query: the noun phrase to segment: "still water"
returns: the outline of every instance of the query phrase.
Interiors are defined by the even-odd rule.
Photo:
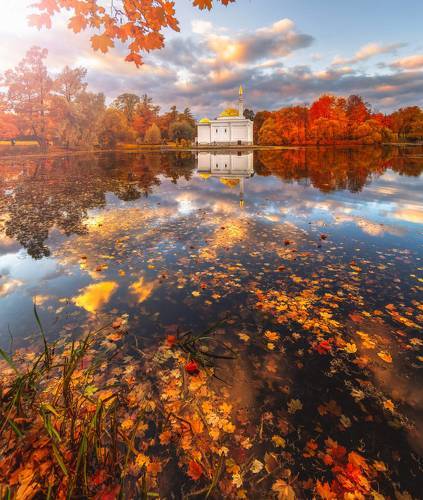
[[[282,461],[280,481],[290,484],[300,497],[311,498],[316,479],[330,483],[334,472],[332,440],[367,459],[366,486],[360,486],[362,495],[405,493],[419,495],[419,456],[423,448],[422,337],[423,153],[421,149],[315,149],[303,150],[203,153],[104,154],[46,159],[19,159],[0,162],[0,346],[7,351],[37,345],[38,335],[33,312],[35,302],[49,340],[81,333],[111,318],[127,314],[131,335],[126,342],[151,348],[162,343],[170,330],[202,332],[215,325],[215,334],[237,354],[236,360],[219,362],[221,403],[230,403],[235,426],[219,445],[244,473],[234,466],[220,490],[225,497],[241,492],[251,496],[278,494],[277,477],[272,477],[271,460]],[[263,465],[267,480],[257,479]],[[332,488],[340,492],[340,478]]]

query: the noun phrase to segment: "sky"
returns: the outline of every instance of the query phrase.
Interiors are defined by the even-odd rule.
[[[409,105],[423,105],[423,0],[356,0],[352,1],[326,0],[239,0],[226,7],[219,4],[210,12],[194,9],[190,0],[176,0],[176,11],[182,30],[178,33],[166,31],[166,48],[146,55],[144,64],[140,69],[124,61],[125,49],[120,45],[105,55],[92,50],[88,41],[92,33],[75,34],[67,28],[67,16],[56,16],[51,30],[28,27],[26,16],[34,11],[28,7],[35,0],[1,0],[2,12],[0,19],[0,72],[15,66],[33,44],[49,49],[47,64],[53,75],[64,66],[85,66],[88,70],[88,82],[91,91],[104,92],[109,102],[122,92],[147,93],[164,111],[174,104],[180,109],[190,106],[197,118],[215,116],[227,107],[236,105],[239,84],[245,87],[245,105],[257,111],[264,109],[274,110],[287,105],[310,103],[324,92],[339,95],[359,94],[372,104],[376,111],[386,112]]]

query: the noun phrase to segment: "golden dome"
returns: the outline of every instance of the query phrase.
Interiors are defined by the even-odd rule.
[[[210,174],[204,173],[200,173],[199,176],[204,179],[206,180],[212,175]]]
[[[200,123],[210,123],[211,121],[211,120],[205,117],[206,118],[202,118],[199,122]]]
[[[237,109],[233,108],[226,108],[220,115],[220,117],[237,117],[239,116],[239,112]]]
[[[236,178],[229,178],[231,179],[225,178],[220,178],[220,182],[224,185],[232,189],[238,186],[240,181]]]

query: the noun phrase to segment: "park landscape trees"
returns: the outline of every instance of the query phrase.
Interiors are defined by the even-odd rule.
[[[49,144],[65,148],[115,147],[122,142],[156,144],[169,140],[186,146],[195,139],[195,119],[189,107],[180,112],[174,104],[168,111],[162,112],[151,96],[123,92],[107,107],[105,94],[91,92],[86,81],[88,71],[82,67],[71,68],[67,66],[53,76],[46,66],[47,51],[38,47],[32,47],[14,69],[6,71],[1,82],[4,92],[0,94],[0,139],[14,141],[18,136],[36,140],[42,150],[46,150]],[[418,141],[423,139],[423,111],[417,106],[402,108],[388,115],[373,111],[370,104],[357,95],[347,97],[322,95],[309,106],[301,105],[287,106],[275,111],[258,111],[248,110],[248,117],[254,120],[254,141],[260,145],[297,145],[376,144],[399,141]]]
[[[158,136],[153,125],[158,127],[161,141],[191,142],[195,136],[195,121],[190,109],[186,108],[181,114],[174,104],[169,111],[160,114],[160,107],[153,103],[151,96],[124,92],[115,98],[109,110],[104,94],[88,92],[86,69],[65,67],[58,75],[52,76],[45,65],[48,50],[33,46],[16,68],[6,72],[0,83],[5,91],[0,97],[0,139],[13,141],[17,136],[35,139],[44,151],[50,143],[67,148],[92,147],[96,145],[114,147],[121,141],[134,140],[138,143],[149,142],[152,137],[146,137],[147,131],[154,129],[154,138]],[[356,94],[347,98],[324,94],[308,106],[301,105],[287,106],[275,111],[261,111],[245,110],[244,116],[255,121],[254,143],[264,145],[294,145],[373,144],[396,141],[418,141],[423,139],[423,111],[417,106],[402,108],[389,115],[374,112],[369,104]],[[93,49],[105,53],[118,42],[127,47],[126,61],[139,66],[143,64],[143,54],[164,47],[164,29],[179,30],[173,2],[168,0],[123,0],[119,2],[107,2],[96,0],[42,0],[30,5],[35,10],[29,17],[30,24],[40,28],[50,28],[55,14],[68,15],[68,28],[77,33],[88,28],[93,33],[90,40]],[[210,10],[217,2],[226,5],[236,0],[193,0],[193,7]]]

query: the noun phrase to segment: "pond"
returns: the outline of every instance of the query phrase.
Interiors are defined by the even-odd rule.
[[[113,353],[112,360],[94,382],[99,394],[125,383],[138,402],[125,408],[123,431],[133,429],[142,392],[149,393],[149,411],[143,415],[143,428],[134,433],[136,450],[125,487],[134,496],[141,474],[149,489],[171,499],[194,493],[212,498],[305,498],[343,498],[386,497],[417,498],[421,493],[421,456],[423,448],[422,330],[423,320],[423,153],[421,148],[319,148],[228,152],[108,153],[47,158],[4,160],[0,163],[0,348],[28,359],[42,344],[33,306],[34,302],[48,342],[67,342],[114,321],[114,326],[101,335],[98,348]],[[95,488],[113,484],[111,477],[99,481]],[[198,346],[189,343],[198,334]]]

